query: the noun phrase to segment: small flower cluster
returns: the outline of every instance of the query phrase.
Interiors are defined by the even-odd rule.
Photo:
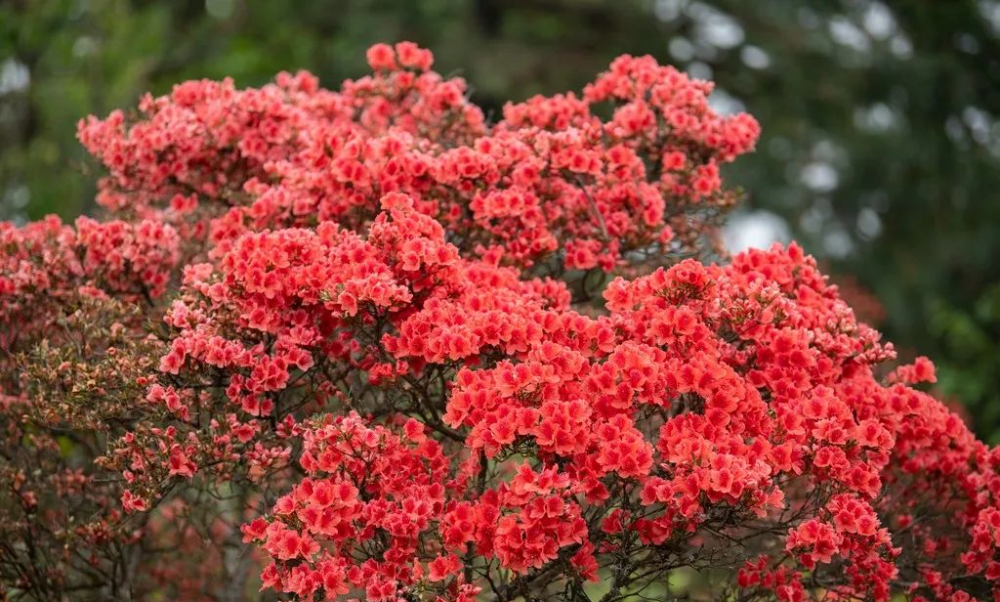
[[[75,228],[65,225],[54,216],[19,229],[10,223],[0,223],[0,346],[12,352],[17,339],[34,338],[27,333],[43,334],[64,307],[85,298],[119,298],[125,301],[136,299],[152,300],[164,294],[172,272],[180,258],[178,233],[171,226],[155,220],[97,222],[84,216],[76,220]]]
[[[457,486],[450,476],[450,458],[445,455],[442,444],[425,435],[423,425],[413,419],[392,428],[370,426],[355,414],[313,422],[305,432],[301,463],[308,476],[275,504],[273,523],[259,518],[243,527],[245,541],[259,540],[274,560],[262,573],[265,585],[309,599],[318,591],[330,599],[349,592],[350,585],[364,590],[370,600],[392,599],[422,583],[422,591],[448,593],[461,600],[472,600],[480,588],[463,581],[459,558],[446,553],[440,542],[433,544],[433,524],[442,519],[448,495]],[[355,549],[366,557],[370,549],[380,549],[379,555],[357,563],[350,559]],[[427,558],[426,565],[407,563],[415,554]]]
[[[798,245],[743,252],[724,264],[706,264],[719,216],[737,200],[722,186],[720,166],[753,148],[759,128],[749,115],[719,116],[706,103],[712,87],[647,58],[621,57],[582,91],[509,104],[495,124],[469,101],[465,82],[433,73],[431,52],[406,42],[370,48],[372,74],[327,92],[309,74],[285,75],[261,89],[237,90],[230,81],[181,83],[169,96],[143,99],[134,119],[120,112],[81,123],[79,138],[108,169],[98,200],[117,220],[0,225],[0,453],[16,460],[0,469],[0,530],[15,554],[0,554],[0,597],[15,589],[42,599],[72,599],[75,591],[105,598],[217,599],[251,591],[253,573],[282,599],[467,602],[482,598],[589,600],[602,580],[602,602],[620,602],[684,568],[712,575],[734,600],[862,599],[883,602],[900,593],[917,602],[1000,599],[1000,451],[977,441],[961,419],[916,385],[934,382],[934,367],[925,357],[889,372],[894,349],[861,321]]]

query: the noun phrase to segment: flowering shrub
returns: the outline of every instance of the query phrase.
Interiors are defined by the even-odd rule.
[[[711,86],[646,58],[621,57],[582,92],[509,104],[495,124],[468,100],[464,82],[434,74],[430,52],[402,42],[369,50],[372,75],[327,92],[309,74],[284,75],[261,89],[237,90],[231,82],[187,82],[162,98],[144,97],[136,113],[82,121],[79,138],[107,169],[98,200],[115,221],[0,225],[0,454],[0,593],[8,598],[240,600],[257,588],[293,600],[601,600],[663,594],[677,570],[697,571],[726,600],[842,599],[987,600],[1000,593],[1000,453],[977,441],[959,418],[914,385],[935,380],[928,359],[889,372],[894,349],[856,317],[799,246],[745,252],[722,264],[715,228],[737,197],[721,185],[719,166],[752,149],[759,129],[749,115],[719,116],[706,103]]]

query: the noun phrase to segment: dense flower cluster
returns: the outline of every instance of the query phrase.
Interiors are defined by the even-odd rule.
[[[460,81],[433,73],[431,53],[408,42],[369,50],[372,75],[327,92],[310,75],[283,76],[261,89],[237,90],[231,82],[188,82],[163,98],[144,98],[134,119],[119,113],[81,123],[80,139],[108,169],[98,200],[118,221],[0,227],[2,450],[7,457],[23,442],[25,456],[0,472],[0,523],[10,544],[0,544],[0,594],[50,600],[85,590],[108,599],[238,599],[259,585],[284,599],[453,600],[618,600],[667,587],[675,570],[694,571],[717,598],[795,602],[812,599],[984,601],[1000,597],[1000,452],[978,442],[960,419],[918,386],[935,380],[927,358],[888,370],[895,351],[861,321],[798,246],[749,251],[722,263],[709,263],[718,217],[736,198],[722,187],[719,166],[752,149],[759,128],[749,115],[719,116],[706,103],[712,87],[646,58],[622,57],[581,92],[508,104],[500,121],[488,124]]]
[[[81,124],[80,139],[108,168],[111,175],[102,180],[100,202],[108,208],[142,216],[155,215],[177,225],[191,238],[209,236],[217,255],[245,232],[277,227],[312,226],[327,220],[358,230],[378,213],[382,196],[391,192],[409,193],[419,211],[438,219],[462,254],[557,273],[567,269],[610,271],[630,253],[641,253],[652,266],[675,253],[701,251],[701,235],[711,235],[720,213],[733,204],[735,195],[722,189],[718,166],[751,149],[760,129],[748,114],[721,118],[707,106],[711,86],[647,58],[622,57],[578,98],[573,94],[507,105],[502,120],[487,129],[481,111],[468,101],[462,79],[445,80],[430,70],[431,58],[406,43],[368,54],[374,75],[345,83],[340,92],[321,90],[310,75],[280,76],[275,84],[237,92],[231,82],[187,82],[163,98],[145,98],[139,107],[142,119],[132,124],[118,111],[104,121],[92,118]],[[613,117],[605,123],[590,111],[593,105],[614,102]]]

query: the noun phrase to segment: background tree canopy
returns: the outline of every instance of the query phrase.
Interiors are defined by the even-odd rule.
[[[766,2],[669,0],[304,0],[289,4],[251,0],[177,0],[169,2],[110,0],[11,0],[0,6],[0,219],[26,220],[52,213],[70,216],[93,211],[94,171],[74,136],[78,118],[132,105],[144,90],[160,94],[184,79],[233,77],[239,86],[260,85],[281,70],[309,69],[327,85],[364,72],[364,49],[374,42],[410,39],[434,50],[441,73],[462,72],[472,85],[476,102],[496,112],[505,100],[578,88],[619,53],[651,54],[719,84],[714,100],[722,110],[746,108],[758,118],[765,130],[756,154],[741,159],[728,170],[730,181],[746,189],[749,201],[732,219],[729,234],[734,247],[794,237],[844,279],[846,288],[871,291],[885,309],[868,315],[906,354],[929,354],[939,365],[939,391],[966,404],[973,423],[985,438],[1000,441],[1000,105],[1000,2],[994,0],[934,2],[846,0],[770,0]]]

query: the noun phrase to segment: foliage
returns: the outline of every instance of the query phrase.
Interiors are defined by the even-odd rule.
[[[230,81],[190,80],[163,97],[143,96],[136,111],[80,121],[79,138],[106,170],[96,200],[114,219],[63,225],[57,219],[0,228],[2,434],[0,588],[10,599],[246,599],[258,571],[262,587],[287,599],[451,600],[541,598],[611,602],[652,593],[683,570],[710,575],[714,596],[742,600],[834,597],[883,601],[900,592],[916,600],[986,600],[1000,577],[1000,452],[978,442],[959,417],[914,384],[935,381],[934,366],[924,358],[888,372],[894,349],[857,318],[798,245],[742,253],[721,266],[717,227],[738,198],[722,184],[719,167],[752,149],[760,131],[750,115],[720,116],[707,104],[711,86],[647,58],[621,57],[581,91],[507,104],[496,122],[469,100],[465,81],[432,72],[430,52],[406,42],[367,51],[372,74],[325,91],[309,73],[283,74],[261,88],[237,89]]]
[[[992,424],[1000,420],[1000,399],[990,385],[989,377],[998,373],[1000,357],[996,344],[1000,339],[1000,286],[994,285],[985,291],[969,314],[940,299],[932,307],[932,319],[928,327],[944,341],[953,360],[941,366],[939,372],[939,389],[966,407],[969,414],[977,417],[977,421]],[[995,442],[997,434],[991,432],[991,442]]]

